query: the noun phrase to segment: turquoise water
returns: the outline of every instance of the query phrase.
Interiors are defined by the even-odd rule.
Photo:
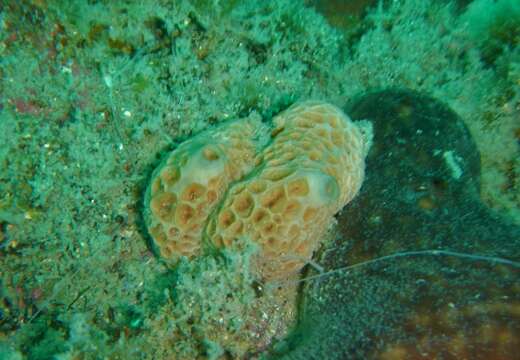
[[[0,359],[230,359],[234,358],[341,359],[513,359],[520,344],[519,289],[520,234],[519,147],[520,125],[520,6],[515,0],[433,1],[202,1],[3,1],[0,9]],[[155,168],[182,143],[231,120],[252,116],[271,128],[275,116],[292,105],[309,99],[325,101],[340,108],[355,121],[371,121],[375,135],[366,159],[365,180],[358,195],[335,218],[303,270],[288,279],[268,280],[249,271],[259,245],[249,241],[231,249],[217,249],[174,264],[165,261],[155,248],[142,214],[146,211],[145,194]],[[278,133],[272,132],[266,142],[274,141]]]

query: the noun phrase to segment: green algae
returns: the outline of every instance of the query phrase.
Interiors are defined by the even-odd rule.
[[[471,3],[468,7],[463,17],[474,40],[478,44],[483,61],[489,65],[496,65],[497,60],[506,52],[514,50],[520,43],[520,6],[518,2],[513,0],[501,0],[497,1],[483,0],[479,0]]]

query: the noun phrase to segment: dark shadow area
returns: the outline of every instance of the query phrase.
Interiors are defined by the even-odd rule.
[[[410,359],[429,358],[456,359],[499,359],[514,358],[520,345],[520,316],[516,310],[520,307],[519,267],[486,260],[426,253],[417,255],[392,257],[344,272],[338,272],[305,282],[301,297],[300,325],[293,337],[278,346],[275,357],[293,359]],[[346,107],[346,111],[354,120],[369,119],[374,125],[374,143],[367,159],[366,178],[360,193],[338,216],[337,239],[325,246],[318,261],[328,271],[399,253],[424,250],[447,250],[460,253],[508,259],[516,262],[520,260],[520,228],[487,208],[479,199],[480,160],[476,146],[460,118],[444,104],[428,96],[407,90],[383,90],[369,93],[359,97]]]

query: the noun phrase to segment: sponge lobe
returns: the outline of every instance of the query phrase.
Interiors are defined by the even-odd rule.
[[[331,222],[334,214],[355,196],[359,190],[364,176],[364,161],[371,139],[370,127],[359,128],[340,109],[322,102],[305,102],[290,108],[273,119],[272,141],[263,151],[257,169],[240,181],[233,184],[222,204],[209,219],[204,238],[216,247],[227,247],[239,244],[238,240],[245,235],[252,241],[258,244],[260,249],[253,262],[253,272],[265,279],[283,278],[298,272],[311,257]]]
[[[169,155],[153,173],[150,185],[146,192],[144,217],[154,245],[165,260],[175,263],[180,256],[192,257],[199,254],[201,245],[201,236],[209,215],[220,201],[232,181],[238,180],[254,168],[256,155],[265,144],[268,130],[261,122],[258,116],[253,115],[248,118],[229,122],[216,128],[208,130],[183,143]]]

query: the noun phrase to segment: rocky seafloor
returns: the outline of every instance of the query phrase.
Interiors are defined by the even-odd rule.
[[[436,1],[310,1],[81,1],[3,0],[0,8],[0,359],[156,359],[227,358],[406,359],[436,358],[513,359],[520,340],[520,297],[518,262],[520,258],[520,145],[520,7],[514,0]],[[182,141],[214,125],[255,113],[266,122],[293,103],[308,99],[326,100],[345,110],[354,120],[369,119],[374,123],[374,145],[367,159],[366,180],[357,198],[335,218],[337,223],[299,279],[265,284],[249,275],[246,267],[249,252],[185,261],[172,270],[152,252],[142,218],[143,195],[155,166]]]

